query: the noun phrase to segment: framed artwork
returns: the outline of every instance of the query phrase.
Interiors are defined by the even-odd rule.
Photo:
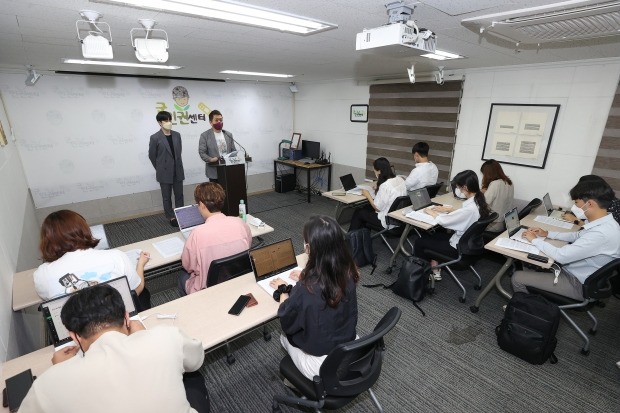
[[[301,139],[301,133],[293,133],[291,139],[290,149],[297,150],[297,149],[301,149],[300,145]]]
[[[368,122],[368,104],[360,104],[358,105],[351,105],[350,110],[350,122]]]
[[[1,121],[0,122],[0,146],[6,146],[8,143]]]
[[[482,156],[482,160],[494,159],[499,162],[536,168],[544,169],[557,119],[560,105],[524,104],[514,104],[492,103],[491,107]]]

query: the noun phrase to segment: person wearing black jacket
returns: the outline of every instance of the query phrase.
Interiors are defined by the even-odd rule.
[[[288,352],[299,371],[310,379],[319,374],[321,365],[330,351],[338,345],[355,339],[358,314],[356,287],[359,277],[359,273],[347,246],[341,229],[334,219],[326,216],[313,216],[304,226],[303,233],[308,261],[304,269],[291,274],[289,278],[299,280],[291,289],[279,277],[271,281],[270,285],[277,290],[273,297],[281,302],[278,313],[283,333],[280,338],[283,348]]]

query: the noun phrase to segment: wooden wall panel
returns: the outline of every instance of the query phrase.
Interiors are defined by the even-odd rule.
[[[605,179],[612,187],[615,191],[617,197],[620,197],[620,86],[619,84],[611,107],[608,118],[593,169],[592,174],[598,175]]]

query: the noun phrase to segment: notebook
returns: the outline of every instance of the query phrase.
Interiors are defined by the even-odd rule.
[[[439,206],[443,205],[431,201],[430,197],[426,188],[422,188],[414,190],[408,192],[412,205],[408,207],[402,212],[406,215],[412,211],[419,211],[427,207],[435,205]]]
[[[292,286],[297,282],[289,278],[291,271],[297,269],[302,270],[298,266],[291,238],[285,240],[273,243],[268,245],[253,249],[249,251],[250,259],[257,283],[271,296],[275,290],[269,286],[269,282],[278,276]]]
[[[520,225],[520,221],[518,217],[517,208],[515,207],[509,211],[504,214],[504,218],[509,237],[512,240],[520,242],[527,244],[532,245],[530,241],[522,237],[522,234],[529,228],[524,226]]]
[[[543,202],[547,216],[553,218],[558,219],[562,219],[563,212],[558,210],[555,210],[552,203],[548,192],[547,194],[545,194],[543,198]]]
[[[197,204],[196,204],[173,209],[179,226],[179,229],[186,240],[194,228],[197,226],[205,223],[205,218],[201,215]]]
[[[66,302],[73,293],[57,297],[47,301],[43,302],[40,306],[45,322],[49,326],[50,335],[56,351],[68,346],[74,346],[75,344],[72,340],[67,329],[66,329],[61,320],[61,312],[62,308]],[[98,283],[101,284],[107,284],[118,290],[123,300],[127,312],[132,319],[136,319],[137,313],[131,294],[131,290],[126,276],[123,276],[109,281]]]
[[[340,177],[343,188],[346,193],[354,195],[362,195],[362,190],[364,189],[368,191],[373,198],[375,197],[375,192],[373,188],[369,185],[357,185],[351,173]]]

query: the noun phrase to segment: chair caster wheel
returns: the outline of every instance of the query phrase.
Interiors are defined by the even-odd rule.
[[[236,360],[234,356],[235,355],[229,354],[226,356],[226,360],[229,365],[230,365],[234,364]]]
[[[278,403],[274,402],[273,401],[272,408],[272,413],[282,413],[282,411]]]
[[[385,271],[384,270],[385,274],[391,274],[393,270],[392,266],[388,267]]]
[[[465,303],[466,299],[463,297],[459,297],[459,302],[461,303]]]
[[[596,301],[596,306],[600,308],[604,308],[606,305],[606,303],[602,301],[598,300],[600,301]]]
[[[478,307],[474,305],[473,305],[471,306],[470,307],[470,311],[473,313],[477,313],[479,311],[479,307]]]
[[[271,333],[267,333],[265,334],[264,335],[264,340],[266,341],[270,341],[272,337]]]
[[[474,288],[474,290],[481,290],[481,286],[480,285],[476,285],[472,288]]]
[[[598,331],[591,328],[589,331],[590,335],[595,336],[597,332]]]
[[[581,349],[581,354],[585,356],[588,356],[590,352],[589,348],[588,350]]]
[[[435,288],[430,288],[427,291],[427,293],[430,297],[430,295],[434,295],[435,291]]]

